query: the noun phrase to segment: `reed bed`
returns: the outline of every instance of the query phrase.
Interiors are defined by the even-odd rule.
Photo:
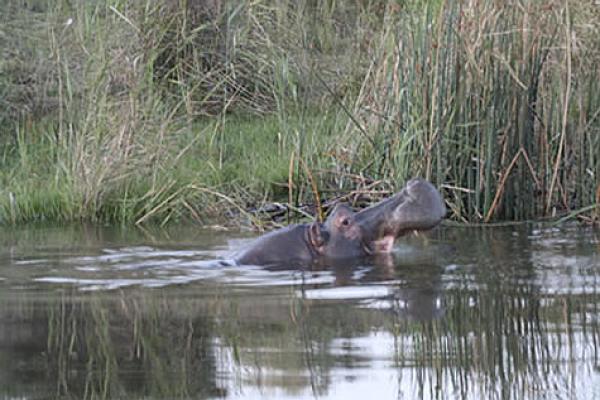
[[[399,188],[406,179],[421,174],[442,189],[453,219],[467,223],[547,218],[598,220],[600,199],[600,96],[598,89],[600,50],[599,7],[588,1],[512,2],[474,1],[377,1],[352,3],[320,0],[308,2],[241,1],[53,2],[4,0],[1,18],[0,70],[0,221],[6,225],[39,220],[58,221],[83,220],[138,223],[192,220],[203,222],[216,217],[263,226],[265,204],[283,204],[288,221],[308,215],[322,216],[328,205],[342,198],[363,205]]]

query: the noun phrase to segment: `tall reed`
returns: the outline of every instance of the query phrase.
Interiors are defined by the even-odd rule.
[[[584,2],[517,3],[479,2],[447,2],[406,12],[389,4],[386,9],[384,28],[372,49],[372,62],[354,105],[354,116],[359,123],[348,122],[344,138],[358,161],[356,168],[368,167],[374,173],[399,183],[416,174],[428,177],[443,188],[454,218],[472,221],[489,221],[499,219],[532,219],[578,209],[594,203],[594,193],[598,185],[600,142],[598,118],[600,111],[600,97],[595,89],[598,75],[596,65],[600,57],[598,42],[598,26],[584,22],[588,13],[597,14],[599,10]]]

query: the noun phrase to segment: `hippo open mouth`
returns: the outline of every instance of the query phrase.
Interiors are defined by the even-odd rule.
[[[267,234],[257,239],[249,247],[236,257],[236,261],[240,264],[262,265],[298,261],[309,262],[321,257],[326,258],[354,258],[379,253],[391,253],[395,239],[411,231],[432,229],[443,219],[446,209],[440,194],[432,184],[422,179],[412,179],[397,194],[357,213],[353,212],[349,207],[343,204],[336,206],[324,223],[296,224]]]
[[[357,224],[361,226],[363,233],[363,240],[372,252],[388,252],[392,250],[395,239],[415,230],[427,230],[436,226],[445,217],[446,209],[444,203],[437,189],[427,181],[420,179],[411,179],[401,191],[393,196],[357,213],[355,217]]]

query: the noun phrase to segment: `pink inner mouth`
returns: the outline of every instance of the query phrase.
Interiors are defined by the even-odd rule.
[[[374,248],[374,252],[377,253],[390,253],[392,250],[394,243],[395,239],[395,235],[387,235],[382,238],[377,240],[373,242]]]

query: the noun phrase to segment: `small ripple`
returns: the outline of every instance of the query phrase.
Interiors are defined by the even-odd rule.
[[[313,300],[348,300],[365,299],[384,298],[393,294],[393,289],[390,287],[382,285],[366,285],[362,286],[351,286],[313,289],[302,291],[297,291],[297,296]]]
[[[79,271],[88,272],[95,272],[100,271],[100,268],[92,266],[83,266],[81,267],[76,267],[75,269]]]
[[[16,265],[25,265],[23,266],[32,265],[41,265],[49,263],[51,261],[48,259],[28,259],[26,260],[17,260],[13,262]]]
[[[42,277],[33,279],[34,282],[57,284],[70,284],[80,286],[81,290],[117,289],[134,285],[141,285],[145,286],[159,283],[159,280],[145,279],[87,279],[63,277]]]
[[[112,263],[121,262],[132,259],[136,260],[148,258],[155,259],[168,257],[172,259],[191,258],[195,258],[213,254],[208,251],[184,250],[165,250],[157,249],[147,246],[142,246],[138,247],[128,247],[117,249],[104,249],[101,251],[105,254],[92,256],[77,256],[63,261],[74,264],[95,262],[104,263]]]

